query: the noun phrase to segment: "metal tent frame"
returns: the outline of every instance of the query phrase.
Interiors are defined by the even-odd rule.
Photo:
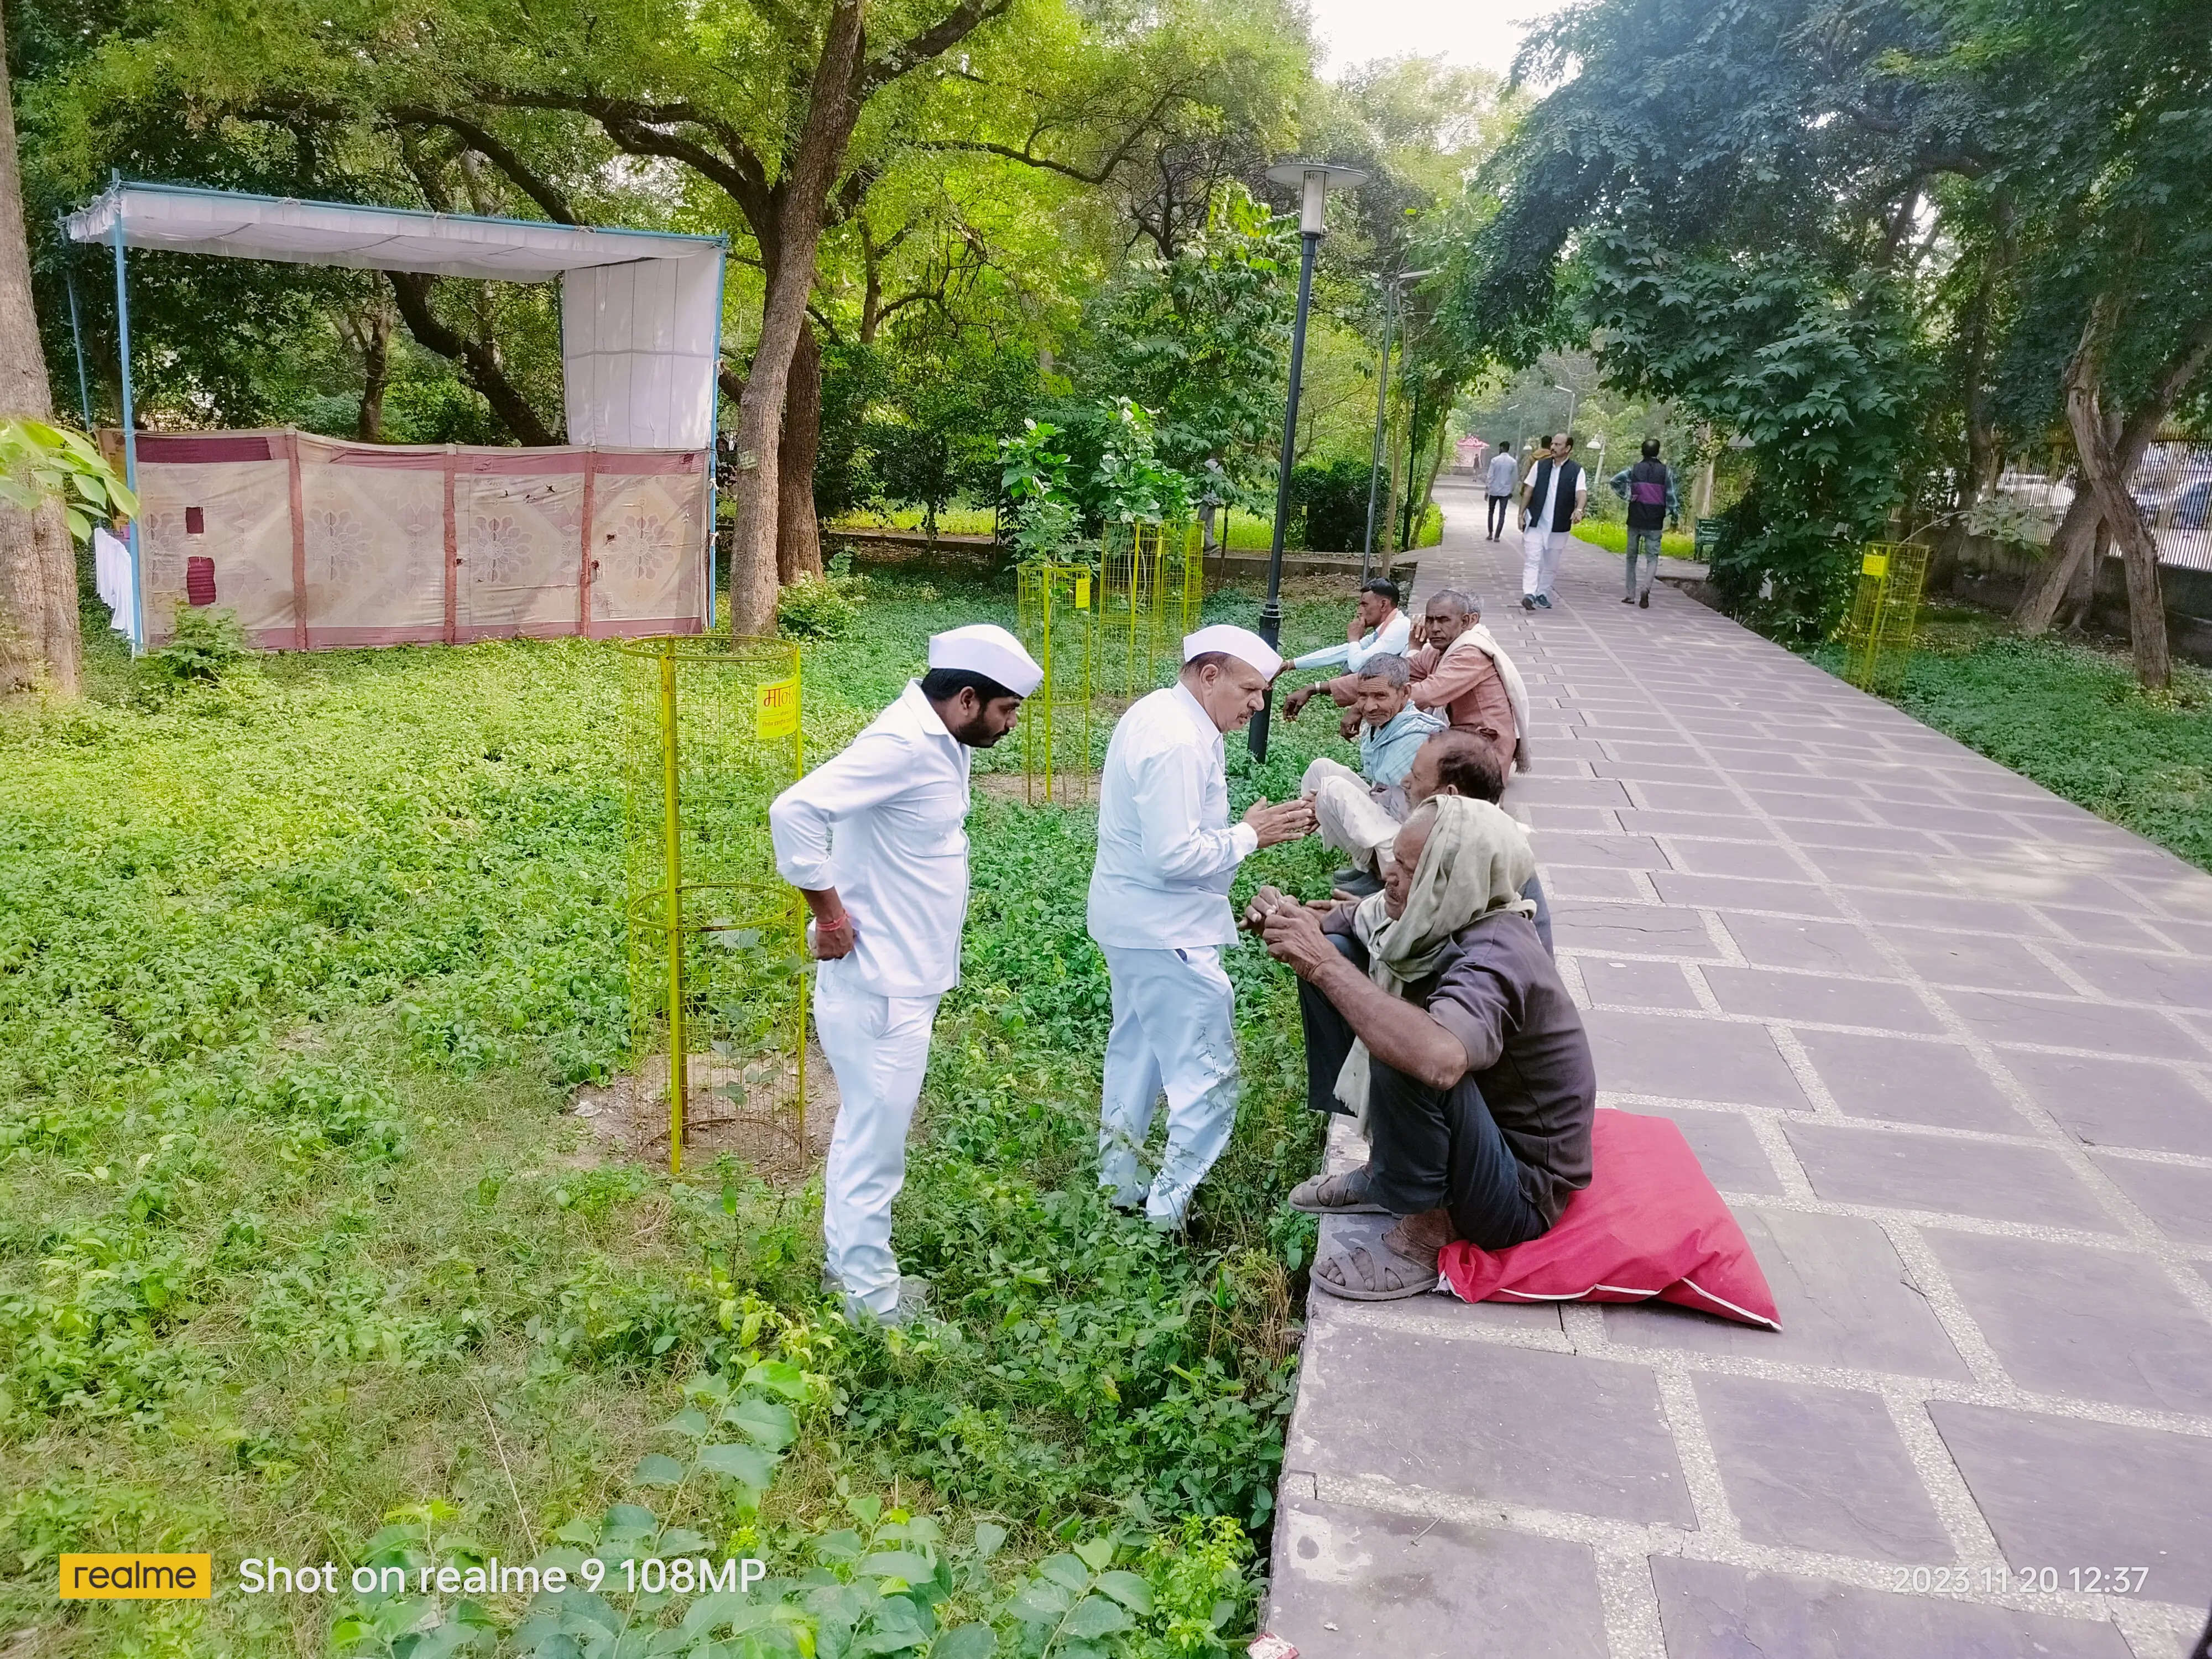
[[[122,434],[126,484],[139,488],[126,252],[132,247],[331,266],[527,281],[561,279],[564,402],[571,443],[706,450],[708,513],[702,587],[707,629],[714,627],[714,447],[719,413],[720,338],[728,237],[563,225],[541,222],[312,201],[124,179],[115,173],[107,192],[63,221],[64,234],[73,242],[106,243],[112,249],[118,320]],[[147,640],[140,532],[135,517],[128,528],[134,649]],[[91,416],[73,281],[69,294],[81,392]],[[704,365],[701,385],[688,392],[682,383],[692,365]]]

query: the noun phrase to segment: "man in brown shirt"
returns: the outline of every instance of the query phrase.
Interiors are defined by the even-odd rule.
[[[1443,714],[1451,726],[1478,733],[1491,746],[1503,776],[1510,777],[1520,736],[1506,683],[1495,659],[1474,632],[1480,619],[1480,608],[1468,594],[1447,588],[1430,597],[1414,637],[1418,646],[1409,658],[1411,700],[1416,708]],[[1349,708],[1357,698],[1357,677],[1349,675],[1299,688],[1285,701],[1285,719],[1294,720],[1311,697],[1325,690],[1339,706]]]

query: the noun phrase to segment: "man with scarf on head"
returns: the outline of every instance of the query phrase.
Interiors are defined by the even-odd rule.
[[[1481,622],[1480,606],[1469,593],[1444,588],[1427,599],[1408,662],[1410,701],[1416,708],[1442,714],[1451,726],[1475,732],[1492,746],[1503,776],[1529,769],[1527,692],[1516,667]],[[1285,701],[1285,719],[1294,720],[1314,696],[1325,692],[1340,707],[1352,708],[1358,699],[1358,676],[1350,675],[1300,688]]]
[[[1486,802],[1440,795],[1414,812],[1400,832],[1383,893],[1321,912],[1263,888],[1245,916],[1273,955],[1299,975],[1307,1042],[1346,1051],[1334,1094],[1363,1108],[1371,1157],[1361,1169],[1302,1183],[1290,1201],[1309,1213],[1392,1214],[1398,1224],[1374,1242],[1337,1243],[1315,1262],[1311,1280],[1324,1292],[1358,1300],[1397,1299],[1434,1290],[1441,1248],[1457,1238],[1494,1251],[1539,1237],[1557,1222],[1572,1193],[1589,1184],[1596,1085],[1590,1049],[1578,1012],[1530,921],[1531,905],[1521,896],[1535,862],[1520,825]],[[1340,949],[1328,934],[1351,934],[1352,948]]]
[[[970,750],[993,746],[1014,728],[1023,699],[1036,690],[1043,672],[1010,632],[994,624],[971,624],[931,637],[927,671],[842,751],[777,796],[769,815],[779,873],[800,890],[813,916],[810,942],[820,963],[813,1005],[817,1036],[838,1085],[840,1102],[824,1176],[825,1275],[843,1295],[848,1314],[900,1325],[913,1319],[927,1289],[921,1279],[902,1279],[890,1245],[891,1205],[903,1182],[907,1133],[919,1097],[938,1001],[957,982],[969,890],[968,836]]]

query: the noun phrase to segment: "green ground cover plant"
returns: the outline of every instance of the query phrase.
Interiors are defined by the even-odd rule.
[[[1573,537],[1617,556],[1626,556],[1626,531],[1625,521],[1598,521],[1587,519],[1574,527]],[[1690,560],[1697,557],[1692,532],[1667,530],[1662,532],[1662,551],[1664,556]]]
[[[2160,692],[2142,690],[2124,654],[2050,637],[2029,641],[2005,632],[2001,617],[1964,607],[1931,607],[1921,618],[1915,653],[1895,701],[1916,717],[2057,793],[2166,848],[2199,866],[2212,870],[2212,675],[2178,663],[2172,685]],[[1832,643],[1811,653],[1831,672],[1841,671],[1843,648]]]
[[[0,1630],[37,1627],[41,1654],[439,1652],[345,1598],[239,1593],[240,1557],[358,1565],[392,1548],[524,1561],[642,1501],[722,1553],[763,1554],[807,1619],[828,1539],[874,1503],[970,1553],[986,1526],[1006,1534],[992,1583],[954,1609],[1024,1652],[1023,1587],[1079,1545],[1146,1578],[1158,1607],[1059,1652],[1212,1653],[1250,1616],[1252,1543],[1266,1529],[1294,1380],[1295,1313],[1312,1232],[1279,1199],[1314,1164],[1291,982],[1249,945],[1235,951],[1248,1083],[1236,1144],[1202,1191],[1190,1240],[1169,1242],[1110,1214],[1094,1189],[1097,1081],[1109,1010],[1103,966],[1082,932],[1090,817],[979,797],[965,980],[942,1012],[898,1237],[908,1268],[933,1276],[945,1322],[918,1335],[849,1328],[819,1293],[818,1189],[778,1191],[727,1159],[684,1175],[602,1158],[569,1105],[572,1088],[628,1064],[621,941],[620,667],[611,647],[573,641],[206,661],[184,677],[96,645],[88,700],[0,714],[11,787],[0,798]],[[805,647],[809,752],[830,753],[896,692],[933,629],[1012,612],[1010,594],[936,590],[879,577],[846,635]],[[632,1481],[698,1387],[741,1386],[763,1365],[808,1378],[772,1482],[694,1482],[675,1504]],[[224,1589],[211,1603],[55,1603],[53,1558],[63,1550],[212,1548]],[[1282,726],[1266,768],[1231,744],[1233,801],[1288,793],[1333,722]],[[520,1644],[527,1606],[492,1596],[440,1642]],[[1245,877],[1322,890],[1328,857],[1313,845],[1271,850]],[[1335,637],[1346,594],[1294,601],[1291,643]],[[1253,596],[1230,594],[1208,613],[1249,617]]]

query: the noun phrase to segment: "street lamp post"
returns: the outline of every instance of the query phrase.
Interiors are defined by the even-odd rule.
[[[1574,415],[1578,400],[1578,393],[1571,388],[1556,385],[1552,389],[1561,391],[1568,395],[1569,400],[1565,425],[1571,443]]]
[[[1367,181],[1364,170],[1321,161],[1291,161],[1268,169],[1271,182],[1300,186],[1301,259],[1291,360],[1286,412],[1279,467],[1278,489],[1271,544],[1267,592],[1260,619],[1259,633],[1272,647],[1279,642],[1281,614],[1279,586],[1296,445],[1297,416],[1313,268],[1318,245],[1324,233],[1324,200],[1332,185],[1350,190]],[[1272,703],[1272,689],[1249,728],[1249,750],[1255,760],[1266,759]]]
[[[1367,511],[1361,574],[1363,583],[1371,574],[1377,489],[1384,441],[1387,394],[1393,329],[1403,283],[1437,274],[1433,269],[1401,273],[1384,280],[1384,325],[1378,380],[1378,394],[1370,461],[1370,494]]]

